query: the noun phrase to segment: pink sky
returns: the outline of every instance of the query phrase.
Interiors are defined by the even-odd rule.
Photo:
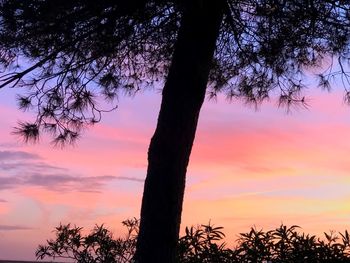
[[[342,103],[342,91],[335,91],[330,94],[313,89],[308,91],[310,108],[296,110],[288,115],[273,102],[265,104],[257,111],[238,102],[228,103],[221,97],[218,102],[206,101],[202,110],[196,139],[189,165],[183,215],[182,229],[187,225],[206,224],[210,219],[214,224],[224,226],[229,246],[236,238],[238,233],[249,230],[252,225],[266,229],[278,227],[282,222],[289,225],[296,224],[303,227],[302,231],[318,234],[331,229],[342,231],[349,227],[350,217],[350,164],[348,158],[350,150],[350,108]],[[123,232],[120,222],[130,217],[138,217],[146,168],[147,148],[155,126],[160,102],[160,92],[146,92],[133,98],[121,98],[118,110],[104,116],[103,122],[86,131],[76,146],[61,150],[52,148],[47,137],[35,145],[25,145],[9,133],[18,120],[30,118],[30,114],[21,112],[14,107],[13,91],[0,90],[0,205],[0,259],[33,259],[36,247],[52,236],[52,230],[60,223],[72,223],[89,230],[97,223],[103,223],[118,234]]]

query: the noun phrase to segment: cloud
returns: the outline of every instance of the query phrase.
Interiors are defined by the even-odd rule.
[[[49,190],[55,191],[66,192],[72,191],[87,192],[100,192],[101,188],[109,182],[115,180],[119,180],[135,182],[139,182],[143,183],[145,180],[134,177],[116,176],[105,175],[107,176],[91,176],[69,175],[61,173],[50,173],[52,174],[34,173],[30,174],[26,173],[27,174],[18,174],[14,176],[0,177],[0,190],[10,189],[27,186],[37,186],[45,188]]]
[[[5,160],[31,160],[36,159],[34,160],[40,159],[39,155],[22,151],[10,151],[4,150],[6,151],[0,151],[0,160],[4,161]]]
[[[4,199],[0,199],[0,203],[7,203],[8,201]]]
[[[44,163],[37,163],[21,161],[22,162],[4,162],[0,163],[0,169],[7,171],[12,170],[25,168],[28,172],[28,170],[39,171],[44,170],[42,171],[55,170],[67,171],[67,169],[65,168],[60,167],[51,165]]]
[[[85,176],[71,172],[69,169],[46,163],[43,160],[39,155],[23,151],[15,151],[5,150],[0,152],[0,168],[3,172],[2,177],[0,174],[0,190],[11,189],[28,186],[38,186],[53,191],[61,191],[65,192],[69,191],[90,192],[98,192],[109,182],[113,180],[121,180],[135,182],[143,182],[144,180],[135,177],[106,175],[104,176]]]
[[[112,180],[117,177],[111,176],[95,176],[85,177],[72,175],[60,174],[42,175],[44,174],[33,174],[23,179],[23,184],[26,185],[41,186],[55,190],[70,190],[89,191],[99,189],[107,182]]]
[[[7,143],[3,142],[5,143],[0,143],[0,147],[9,148],[19,148],[20,146],[20,145],[16,143],[8,142]]]
[[[35,228],[33,228],[24,226],[16,225],[0,225],[0,231],[9,231],[24,230],[31,230]]]
[[[20,184],[20,180],[18,178],[6,177],[0,177],[0,190],[11,189],[15,187],[17,185],[15,184]]]
[[[34,168],[41,169],[47,169],[60,170],[67,171],[68,169],[52,165],[51,165],[44,163],[35,163],[37,164],[32,164],[33,169]]]
[[[119,176],[114,178],[114,179],[118,180],[122,180],[135,182],[139,182],[143,183],[144,181],[144,179],[142,179],[135,177]]]
[[[7,171],[16,169],[22,166],[24,166],[24,163],[1,163],[0,161],[0,169],[3,170]]]

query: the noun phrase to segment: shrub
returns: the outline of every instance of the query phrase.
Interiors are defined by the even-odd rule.
[[[55,240],[47,240],[47,245],[39,245],[36,254],[37,259],[43,259],[46,257],[68,259],[74,260],[74,262],[81,263],[126,263],[130,262],[135,252],[139,221],[134,218],[123,221],[122,223],[127,229],[126,237],[114,239],[112,233],[106,228],[103,225],[99,226],[96,225],[89,235],[83,236],[81,227],[71,226],[70,224],[58,226],[55,230],[56,238]]]
[[[209,224],[185,228],[185,235],[179,238],[177,255],[179,263],[297,263],[341,263],[350,262],[350,239],[348,231],[337,235],[333,232],[325,233],[324,239],[298,232],[299,227],[294,225],[290,227],[283,225],[273,230],[268,231],[258,230],[253,226],[249,232],[239,234],[236,245],[233,249],[226,248],[226,244],[223,240],[225,236],[222,227],[216,227],[209,222]],[[36,252],[37,259],[52,258],[70,259],[78,263],[131,263],[135,250],[139,224],[139,220],[134,218],[121,222],[128,229],[125,237],[114,238],[112,233],[102,225],[94,228],[90,234],[83,236],[81,227],[66,225],[61,225],[55,229],[56,239],[48,240],[46,245],[40,245]]]

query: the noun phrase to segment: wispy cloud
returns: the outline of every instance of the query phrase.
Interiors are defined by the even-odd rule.
[[[0,143],[0,147],[7,148],[17,148],[21,146],[17,143],[7,142],[2,142],[4,143]]]
[[[24,160],[20,161],[10,162],[0,162],[0,169],[3,170],[8,171],[10,170],[21,169],[25,168],[28,172],[28,169],[34,171],[39,171],[43,170],[45,171],[52,170],[56,170],[67,171],[67,169],[65,168],[60,167],[48,164],[42,162],[36,163],[31,162],[27,162]]]
[[[144,179],[142,179],[135,177],[119,176],[118,177],[114,177],[114,179],[118,180],[122,180],[135,182],[139,182],[143,183],[144,181]]]
[[[66,191],[97,192],[107,183],[112,180],[120,178],[113,176],[87,176],[60,174],[61,173],[52,174],[48,174],[34,173],[32,174],[26,174],[22,175],[18,174],[14,176],[0,177],[0,190],[11,189],[26,186],[37,186],[45,188],[54,191]],[[127,180],[125,178],[121,180]],[[134,181],[136,179],[131,179]]]
[[[24,178],[23,179],[23,184],[26,185],[40,186],[48,188],[54,190],[58,190],[60,191],[65,190],[69,191],[73,190],[84,191],[89,191],[93,190],[94,191],[99,189],[106,183],[116,178],[117,177],[111,176],[93,176],[87,177],[71,175],[59,174],[44,175],[42,174],[33,174],[29,176]]]
[[[113,180],[118,180],[136,182],[143,182],[144,180],[136,177],[120,176],[107,175],[103,176],[84,176],[73,172],[68,169],[61,167],[45,163],[39,155],[21,151],[0,151],[0,170],[4,171],[6,175],[0,176],[0,190],[12,189],[27,186],[37,186],[54,191],[60,191],[99,192],[104,185]]]
[[[15,187],[15,186],[20,184],[20,180],[18,178],[6,177],[0,177],[0,190],[11,189]]]
[[[30,230],[35,229],[30,227],[18,225],[0,225],[0,231],[9,231],[24,230]]]
[[[0,160],[25,160],[40,159],[40,157],[36,154],[26,152],[22,151],[10,151],[6,150],[4,151],[0,151]]]
[[[0,199],[0,203],[4,203],[8,202],[8,201],[4,199]]]

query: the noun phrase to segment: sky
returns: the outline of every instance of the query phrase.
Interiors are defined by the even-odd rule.
[[[279,108],[273,99],[256,110],[237,101],[229,102],[222,97],[216,101],[206,101],[201,112],[197,133],[188,169],[181,230],[186,226],[205,224],[211,221],[214,225],[223,226],[228,245],[232,246],[239,233],[248,231],[251,226],[268,230],[276,228],[281,224],[301,226],[303,232],[321,235],[325,231],[350,229],[350,164],[349,160],[350,144],[350,107],[343,103],[343,91],[337,87],[330,93],[312,87],[305,91],[310,107],[295,109],[290,113]],[[10,133],[18,120],[30,120],[34,116],[30,113],[24,113],[16,108],[14,96],[21,90],[1,89],[0,97],[0,259],[33,260],[36,247],[53,237],[53,229],[61,223],[72,223],[89,231],[96,224],[104,224],[118,236],[126,233],[120,222],[128,218],[138,217],[147,165],[147,148],[155,127],[161,98],[159,90],[141,92],[133,98],[121,97],[116,111],[104,115],[102,122],[86,130],[76,145],[62,149],[52,147],[49,138],[41,138],[40,143],[27,145]]]

